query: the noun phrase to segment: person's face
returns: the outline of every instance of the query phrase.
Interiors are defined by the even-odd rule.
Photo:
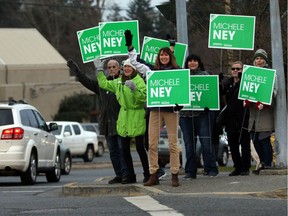
[[[255,66],[260,67],[264,67],[265,66],[265,62],[264,58],[263,58],[259,56],[260,57],[256,57],[254,61],[255,65]]]
[[[130,66],[128,65],[124,65],[124,72],[125,76],[130,76],[133,72],[134,69]]]
[[[108,72],[110,76],[114,76],[118,75],[118,73],[120,69],[119,65],[118,67],[118,62],[115,60],[110,60],[107,65]]]
[[[238,77],[236,78],[240,77],[238,75],[238,73],[242,73],[242,68],[241,64],[233,64],[231,68],[231,71],[232,77]]]
[[[199,65],[199,62],[196,60],[193,59],[187,62],[187,64],[189,69],[194,70],[198,69]]]
[[[162,51],[161,52],[159,56],[160,63],[163,65],[168,65],[170,61],[170,57],[169,54],[166,53]]]

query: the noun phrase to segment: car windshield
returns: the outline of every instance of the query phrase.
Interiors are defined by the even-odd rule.
[[[13,124],[14,123],[13,119],[12,110],[10,109],[0,109],[0,126]]]
[[[61,133],[62,127],[63,126],[58,124],[58,129],[50,132],[55,135],[60,135]]]

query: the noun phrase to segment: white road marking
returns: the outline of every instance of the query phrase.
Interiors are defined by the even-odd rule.
[[[32,191],[1,191],[1,193],[41,193],[45,191],[34,191],[30,190]]]
[[[124,199],[125,199],[129,202],[153,216],[165,216],[169,215],[178,216],[182,216],[184,215],[180,213],[173,209],[161,204],[156,200],[149,196],[137,196],[133,197],[124,197]]]

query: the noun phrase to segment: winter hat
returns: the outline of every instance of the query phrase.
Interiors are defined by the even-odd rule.
[[[126,66],[127,65],[131,67],[135,70],[136,70],[135,66],[134,66],[130,63],[130,59],[128,59],[124,61],[123,66]]]
[[[268,61],[268,56],[266,51],[262,49],[258,49],[255,53],[253,57],[253,62],[256,58],[257,57],[262,57],[267,63]]]

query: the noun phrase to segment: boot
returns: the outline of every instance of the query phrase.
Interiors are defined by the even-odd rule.
[[[150,176],[149,180],[145,183],[144,182],[144,186],[149,186],[158,185],[159,183],[158,175],[157,172],[155,173],[150,175]]]
[[[174,187],[178,187],[180,184],[179,185],[178,173],[174,174],[172,174],[172,180],[171,178],[172,182],[172,186]]]

